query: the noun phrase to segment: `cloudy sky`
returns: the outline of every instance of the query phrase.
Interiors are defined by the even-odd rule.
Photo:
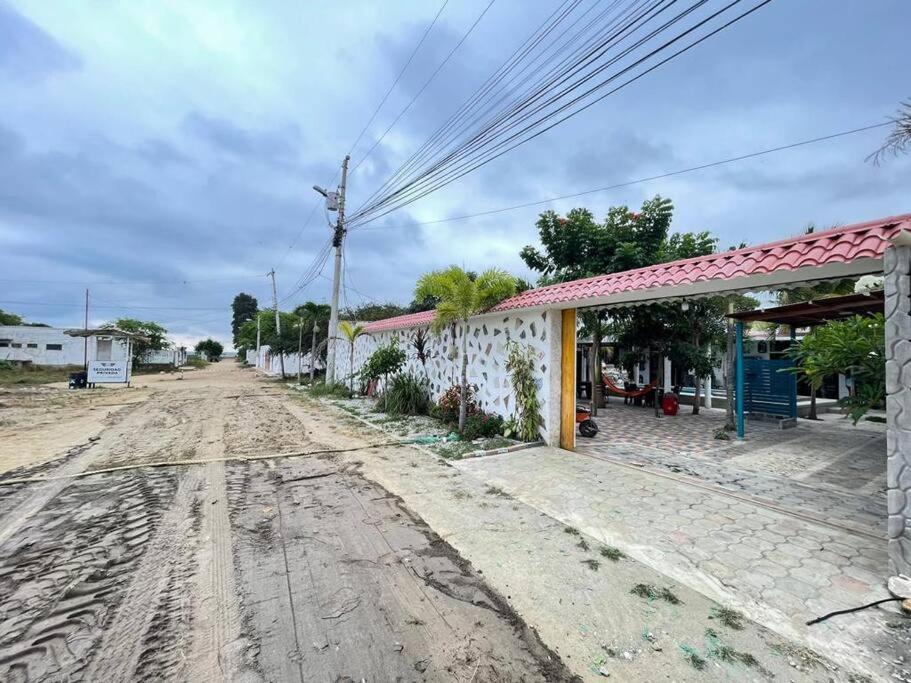
[[[91,288],[93,324],[123,316],[160,320],[180,342],[230,337],[229,304],[235,293],[246,290],[268,306],[272,291],[265,273],[275,267],[282,306],[328,298],[330,265],[301,292],[294,291],[330,235],[325,215],[314,207],[312,184],[330,185],[338,166],[440,7],[440,2],[154,1],[108,3],[0,0],[0,308],[55,325],[80,325],[84,288]],[[549,133],[467,177],[349,237],[344,304],[373,300],[409,301],[415,279],[426,270],[455,263],[477,270],[497,264],[529,278],[517,253],[537,238],[533,223],[541,207],[446,223],[418,224],[605,186],[884,121],[911,92],[907,29],[911,22],[908,0],[776,0],[764,9]],[[761,158],[552,204],[559,212],[581,203],[601,215],[613,204],[637,205],[657,193],[674,199],[677,230],[710,230],[728,244],[767,241],[802,232],[808,222],[823,227],[911,211],[911,157],[874,165],[864,159],[885,137],[880,129]],[[489,0],[450,0],[426,41],[353,154],[349,204],[357,205],[498,67],[558,5],[557,0],[498,0],[419,98],[366,160],[363,156],[469,28]]]

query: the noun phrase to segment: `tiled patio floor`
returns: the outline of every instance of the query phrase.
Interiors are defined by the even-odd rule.
[[[903,659],[911,647],[911,632],[891,626],[902,619],[892,612],[874,608],[809,627],[806,620],[836,610],[854,607],[888,596],[883,582],[888,570],[885,539],[874,529],[816,522],[800,514],[801,501],[777,500],[781,505],[766,504],[757,497],[735,492],[699,477],[683,476],[666,467],[636,466],[628,462],[629,445],[612,452],[607,442],[586,447],[603,453],[581,454],[546,447],[458,462],[454,465],[554,518],[605,543],[615,545],[635,559],[712,598],[743,611],[747,616],[848,666],[864,669],[874,679],[911,676]],[[742,448],[718,457],[718,463],[752,452]],[[688,464],[705,462],[698,456],[680,456]]]
[[[651,468],[719,487],[768,506],[777,506],[813,520],[885,536],[886,513],[885,482],[886,431],[879,425],[853,427],[847,420],[816,422],[801,420],[795,428],[783,430],[768,422],[748,422],[746,440],[717,441],[712,434],[725,422],[724,411],[706,411],[694,416],[686,406],[678,416],[655,418],[652,410],[612,404],[596,417],[600,430],[594,439],[577,438],[577,451],[623,463]]]

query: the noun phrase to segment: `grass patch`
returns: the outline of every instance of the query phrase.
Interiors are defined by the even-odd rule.
[[[738,611],[725,607],[713,608],[710,618],[717,619],[725,626],[733,630],[743,630],[744,626],[743,621],[743,615]]]
[[[319,397],[349,398],[351,393],[346,385],[339,383],[328,384],[324,382],[315,382],[310,388],[311,395]]]
[[[68,382],[70,372],[76,372],[84,370],[82,366],[65,366],[61,367],[26,365],[19,366],[4,362],[0,367],[0,386],[33,385],[38,385],[59,382]]]
[[[608,546],[600,546],[599,551],[600,555],[605,558],[615,562],[626,557],[622,551],[615,547],[607,545]]]
[[[699,655],[699,653],[692,647],[685,645],[680,646],[684,653],[687,661],[696,669],[700,671],[704,670],[707,663],[706,659]]]
[[[571,535],[576,535],[576,536],[580,535],[580,532],[575,528],[570,526],[566,526],[565,528],[564,526],[564,533]]]
[[[502,488],[494,486],[488,486],[485,491],[489,495],[507,498],[510,497]]]
[[[665,587],[659,589],[653,585],[640,583],[635,585],[630,592],[644,599],[652,600],[656,600],[660,599],[674,605],[682,604],[681,600],[669,589]]]
[[[201,358],[194,357],[192,358],[188,358],[183,365],[199,369],[201,369],[206,367],[211,363]]]
[[[580,549],[584,551],[589,551],[590,547],[586,540],[582,537],[577,545]]]
[[[595,571],[599,571],[600,564],[598,560],[592,559],[587,559],[580,561],[584,564],[588,566],[591,570]]]
[[[465,500],[473,498],[470,493],[461,489],[457,489],[453,491],[453,497],[458,500]]]
[[[868,416],[864,418],[867,421],[875,423],[883,424],[887,424],[887,419],[884,417],[876,415]]]

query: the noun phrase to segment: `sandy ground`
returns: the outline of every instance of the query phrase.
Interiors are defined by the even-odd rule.
[[[482,576],[397,497],[363,475],[355,454],[400,453],[411,449],[369,449],[370,444],[389,440],[378,434],[354,444],[335,439],[331,416],[301,406],[280,387],[224,361],[203,371],[138,378],[138,388],[77,393],[55,388],[13,390],[0,396],[0,674],[0,681],[69,680],[530,681],[570,679],[573,675]],[[331,452],[341,445],[358,451]]]

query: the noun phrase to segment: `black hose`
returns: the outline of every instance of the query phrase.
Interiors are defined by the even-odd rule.
[[[813,625],[822,622],[834,616],[857,612],[882,604],[890,602],[902,601],[904,599],[892,597],[880,600],[867,604],[858,607],[842,610],[832,612],[806,622],[806,625]]]

